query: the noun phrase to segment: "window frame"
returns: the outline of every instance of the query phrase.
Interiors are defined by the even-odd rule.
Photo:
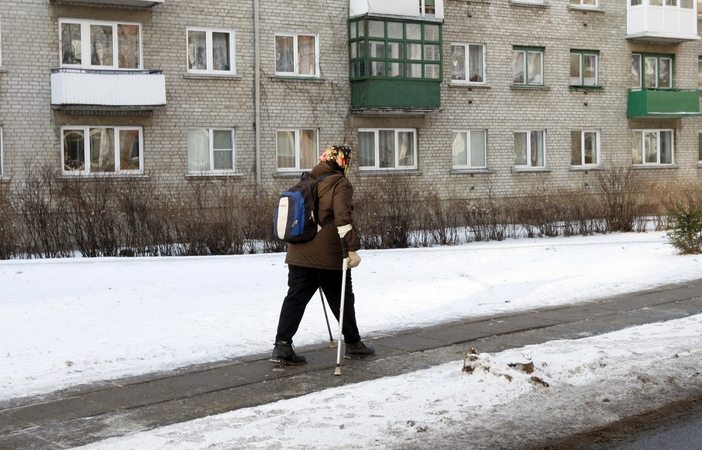
[[[123,126],[101,125],[68,125],[60,127],[61,137],[62,175],[66,176],[79,176],[83,175],[98,176],[112,176],[144,174],[144,128],[141,126]],[[114,130],[114,162],[115,166],[114,171],[110,172],[106,171],[92,171],[90,165],[91,150],[90,145],[90,133],[91,129],[103,129],[101,128]],[[119,168],[120,162],[120,154],[119,135],[121,130],[137,130],[139,133],[139,169],[133,170],[123,170]],[[83,131],[83,155],[85,168],[82,170],[66,170],[66,162],[65,131]]]
[[[319,136],[319,128],[311,128],[301,127],[299,128],[280,128],[276,129],[276,171],[279,173],[298,173],[302,171],[311,170],[316,163],[317,159],[320,155]],[[278,138],[278,132],[290,132],[294,131],[294,149],[295,167],[280,167],[278,161],[279,157]],[[312,167],[302,167],[301,160],[301,135],[303,131],[315,131],[315,144],[316,148],[314,162]]]
[[[356,81],[374,79],[413,81],[426,81],[441,82],[443,78],[443,27],[439,23],[415,21],[406,21],[376,17],[364,17],[359,19],[352,19],[348,21],[349,80]],[[383,23],[383,36],[372,36],[371,23]],[[385,52],[383,56],[372,56],[372,44],[379,44]],[[401,26],[401,37],[391,37],[390,25]],[[388,49],[394,46],[401,48],[402,57],[391,57]],[[419,39],[410,38],[408,30],[419,26]],[[409,46],[416,46],[419,50],[419,57],[410,57]],[[382,64],[382,74],[374,74],[374,63]],[[390,75],[395,72],[391,70],[393,63],[401,67],[400,74],[396,75]],[[436,27],[435,39],[429,37],[428,27]],[[415,67],[419,69],[419,76],[412,75]],[[433,51],[427,52],[433,46]],[[427,76],[431,73],[436,76]]]
[[[374,132],[374,166],[361,166],[360,149],[361,144],[359,138],[359,157],[357,158],[359,170],[368,171],[404,171],[417,170],[418,166],[418,134],[416,128],[358,128],[357,133],[363,132],[367,133]],[[380,167],[380,141],[378,138],[380,131],[394,131],[394,143],[395,147],[393,151],[394,163],[394,167]],[[411,166],[399,166],[399,160],[398,145],[399,141],[398,137],[398,133],[412,133],[412,142],[414,150],[413,163]]]
[[[207,130],[208,134],[208,144],[209,166],[209,170],[190,170],[190,149],[189,145],[187,146],[188,166],[188,174],[193,175],[219,175],[236,173],[236,128],[232,127],[188,127],[188,133],[192,130]],[[231,149],[232,161],[232,167],[229,169],[215,169],[215,151],[221,151],[225,149],[214,149],[215,142],[214,135],[215,131],[226,131],[230,132],[232,145]]]
[[[518,170],[541,170],[547,168],[547,144],[546,129],[521,129],[514,131],[514,168]],[[543,165],[532,165],[531,145],[531,134],[537,132],[542,134],[543,150]],[[518,133],[522,133],[526,134],[526,152],[525,156],[526,160],[526,164],[524,165],[517,164],[517,145],[516,137]]]
[[[675,165],[675,129],[632,129],[632,165],[639,167],[648,166],[668,166]],[[656,162],[647,161],[646,154],[646,146],[644,143],[644,133],[656,133]],[[662,132],[670,133],[670,162],[661,162],[661,140],[660,136]],[[637,133],[641,133],[641,151],[638,156],[641,158],[641,162],[637,162],[634,151],[637,150],[635,145],[637,141],[635,137]]]
[[[586,4],[584,4],[584,2],[589,0],[570,0],[570,1],[569,5],[572,6],[580,8],[592,8],[594,9],[599,8],[599,0],[591,0],[594,1],[594,5]]]
[[[600,167],[601,148],[600,130],[590,129],[571,130],[571,167],[578,168],[582,168]],[[595,152],[594,156],[595,162],[591,163],[585,163],[585,141],[587,133],[595,133]],[[574,149],[572,145],[573,133],[579,133],[580,151],[580,164],[573,164],[573,157]]]
[[[675,89],[675,54],[650,53],[642,52],[631,52],[632,72],[632,80],[633,82],[634,68],[634,58],[638,57],[639,61],[638,66],[638,86],[632,82],[632,89],[659,89],[670,90]],[[661,59],[666,59],[670,61],[669,78],[670,76],[670,86],[664,87],[660,87],[660,83],[661,73],[660,69],[661,65],[660,63]],[[646,60],[656,58],[655,79],[655,87],[647,86],[646,83],[647,79],[646,70]]]
[[[545,47],[540,47],[518,46],[513,46],[512,55],[513,55],[512,62],[512,85],[518,87],[545,87],[545,75],[544,71],[545,67]],[[529,83],[529,53],[539,53],[541,56],[540,63],[541,83]],[[520,83],[515,82],[514,61],[515,53],[524,53],[524,62],[523,66],[524,82]]]
[[[452,140],[452,169],[458,170],[475,169],[487,169],[487,129],[460,129],[458,130],[453,130],[451,134],[465,133],[466,151],[466,165],[459,164],[455,164],[453,153],[453,146],[455,142],[455,136]],[[483,133],[483,142],[482,155],[484,163],[482,166],[475,165],[471,165],[473,153],[472,142],[471,136],[473,132],[479,132]]]
[[[274,55],[277,55],[277,39],[280,37],[293,37],[293,72],[286,72],[278,71],[277,56],[274,59],[274,70],[275,76],[282,77],[307,78],[320,78],[320,43],[319,34],[309,33],[281,33],[274,33]],[[315,41],[314,46],[315,47],[314,54],[315,61],[314,66],[314,74],[299,74],[299,37],[313,37]]]
[[[454,54],[453,47],[464,47],[464,58],[465,60],[463,69],[465,75],[465,79],[455,79],[452,70],[451,77],[451,83],[454,84],[483,85],[487,85],[486,68],[486,50],[487,46],[486,44],[472,43],[451,43],[451,66],[454,67]],[[482,69],[481,73],[482,81],[470,81],[471,66],[470,63],[471,60],[470,55],[470,50],[471,46],[479,46],[482,50],[482,57],[481,59]]]
[[[699,56],[698,59],[698,90],[702,90],[702,56]]]
[[[701,130],[698,134],[698,166],[702,166],[702,132]]]
[[[143,28],[142,23],[138,22],[120,21],[106,21],[98,20],[66,18],[59,18],[58,27],[59,41],[59,64],[61,68],[71,68],[97,70],[131,71],[136,70],[143,70],[143,51],[144,47],[143,40]],[[113,29],[112,45],[113,53],[113,63],[111,66],[103,65],[92,65],[91,51],[90,28],[93,25],[105,26],[110,25]],[[139,52],[139,67],[131,68],[119,68],[119,46],[117,29],[118,25],[138,26]],[[63,47],[62,26],[65,24],[78,24],[81,28],[81,64],[67,64],[63,62]]]
[[[594,88],[600,87],[599,70],[599,51],[594,50],[590,50],[570,49],[570,57],[577,54],[579,57],[579,83],[575,85],[572,81],[572,73],[570,77],[569,84],[571,87]],[[595,56],[595,80],[594,84],[585,84],[584,63],[586,56]]]
[[[186,27],[186,71],[191,74],[220,75],[236,75],[236,33],[234,29],[203,27]],[[190,69],[190,32],[206,32],[206,49],[207,53],[206,58],[206,69]],[[229,70],[214,70],[214,56],[213,33],[227,33],[229,36],[229,50],[230,66]]]

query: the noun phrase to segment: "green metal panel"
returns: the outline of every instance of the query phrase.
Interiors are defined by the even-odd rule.
[[[376,78],[352,82],[352,106],[357,107],[378,107],[401,108],[440,108],[440,81],[431,81],[403,79],[399,80]]]
[[[628,100],[627,117],[646,117],[655,116],[672,117],[681,116],[700,115],[699,98],[699,90],[659,89],[635,89],[628,92]]]

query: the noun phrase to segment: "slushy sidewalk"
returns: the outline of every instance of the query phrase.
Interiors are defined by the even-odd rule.
[[[269,362],[267,353],[126,379],[80,386],[46,395],[11,400],[0,403],[0,450],[69,448],[113,437],[302,395],[332,387],[406,373],[461,359],[471,347],[490,353],[558,339],[573,339],[605,333],[633,326],[679,318],[702,313],[702,279],[580,304],[462,320],[424,328],[408,329],[392,334],[370,336],[365,340],[376,348],[377,356],[359,361],[342,360],[341,376],[334,376],[337,349],[329,347],[329,342],[296,349],[306,356],[309,364],[299,367],[280,367]]]

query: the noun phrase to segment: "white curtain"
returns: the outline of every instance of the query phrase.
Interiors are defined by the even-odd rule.
[[[210,170],[209,145],[209,133],[207,129],[188,129],[188,168],[189,172],[201,172]]]

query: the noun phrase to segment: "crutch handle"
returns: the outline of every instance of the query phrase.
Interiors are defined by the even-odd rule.
[[[340,240],[342,252],[342,256],[344,259],[348,259],[349,257],[348,251],[347,244],[344,238],[342,237]]]

